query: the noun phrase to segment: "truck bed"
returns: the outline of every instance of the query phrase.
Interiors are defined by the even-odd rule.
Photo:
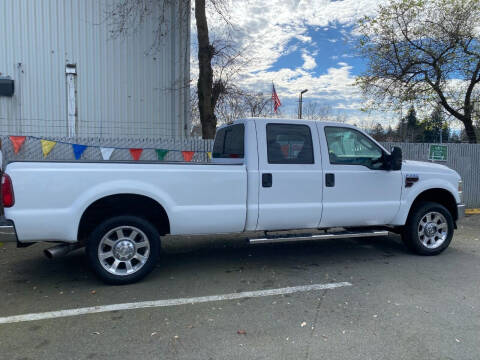
[[[60,161],[46,162],[42,161],[28,162],[10,162],[6,169],[13,182],[15,197],[15,206],[5,209],[6,217],[14,221],[20,242],[41,241],[60,241],[75,242],[81,216],[89,205],[99,199],[116,194],[134,194],[148,197],[158,202],[168,214],[172,214],[170,221],[170,234],[199,234],[244,231],[246,212],[247,182],[245,166],[240,164],[183,163],[173,162],[166,163],[152,162],[105,161]]]

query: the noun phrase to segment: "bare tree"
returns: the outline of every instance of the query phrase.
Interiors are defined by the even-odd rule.
[[[267,117],[271,111],[269,106],[271,102],[271,97],[259,92],[254,92],[237,88],[235,89],[232,88],[218,101],[216,110],[220,123],[230,123],[239,118],[252,117]]]
[[[202,136],[205,140],[214,138],[217,124],[217,119],[215,113],[215,108],[220,97],[227,92],[229,79],[238,67],[246,62],[241,60],[242,51],[237,50],[233,44],[231,36],[226,36],[222,39],[211,40],[208,23],[207,10],[219,15],[227,25],[231,26],[228,15],[229,0],[194,0],[198,47],[197,51],[198,67],[197,93],[199,114],[202,130]],[[152,45],[153,50],[160,48],[162,44],[162,38],[175,24],[177,20],[189,19],[190,13],[190,0],[119,0],[108,13],[113,36],[126,36],[135,31],[148,19],[152,19],[155,23],[155,41]],[[171,19],[168,10],[173,7],[178,19]]]
[[[327,121],[331,121],[333,114],[332,107],[328,105],[324,105],[317,102],[311,101],[306,103],[302,111],[304,119],[315,120]]]
[[[361,36],[359,42],[360,51],[368,60],[367,71],[356,80],[364,94],[371,99],[374,106],[385,107],[395,107],[407,102],[435,105],[439,103],[450,115],[463,123],[469,142],[476,143],[477,139],[472,121],[473,102],[480,97],[478,84],[480,80],[480,39],[478,27],[480,23],[480,0],[432,0],[428,1],[410,0],[391,0],[388,5],[380,6],[377,15],[364,18],[359,25]]]

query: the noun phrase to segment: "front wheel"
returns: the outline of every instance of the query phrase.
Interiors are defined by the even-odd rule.
[[[160,238],[156,229],[145,219],[134,216],[118,216],[106,220],[96,227],[91,234],[86,245],[86,251],[89,262],[95,273],[105,282],[111,284],[126,284],[138,281],[152,271],[156,264],[158,258],[160,243]]]
[[[453,236],[454,223],[452,215],[443,205],[432,202],[422,202],[415,207],[412,211],[403,230],[402,239],[407,247],[414,252],[421,255],[437,255],[446,249],[449,245]]]

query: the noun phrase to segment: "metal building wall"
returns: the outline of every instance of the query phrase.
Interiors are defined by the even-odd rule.
[[[189,18],[179,24],[176,14],[186,2],[180,1],[168,10],[172,26],[163,39],[163,44],[158,51],[150,51],[155,38],[152,24],[146,24],[128,38],[112,39],[107,11],[118,0],[0,0],[0,76],[12,76],[15,81],[15,93],[13,98],[0,97],[0,135],[69,136],[67,121],[67,85],[66,64],[76,64],[76,136],[91,137],[144,137],[185,136],[189,118]]]

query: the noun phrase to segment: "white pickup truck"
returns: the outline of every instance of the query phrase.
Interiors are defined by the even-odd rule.
[[[446,249],[451,241],[456,223],[465,214],[462,202],[462,182],[457,172],[438,164],[402,160],[401,150],[395,147],[391,153],[368,135],[350,125],[309,121],[270,119],[244,119],[218,129],[211,162],[204,164],[191,163],[105,162],[9,162],[2,178],[2,199],[5,214],[0,223],[0,241],[15,241],[20,248],[36,242],[60,243],[44,252],[51,258],[85,245],[89,262],[98,276],[108,283],[121,284],[137,281],[152,271],[157,261],[162,235],[237,233],[263,231],[262,236],[250,237],[250,243],[261,243],[342,237],[383,236],[390,231],[399,233],[410,250],[423,255],[435,255]],[[294,236],[273,235],[274,230],[315,229],[314,233]]]

